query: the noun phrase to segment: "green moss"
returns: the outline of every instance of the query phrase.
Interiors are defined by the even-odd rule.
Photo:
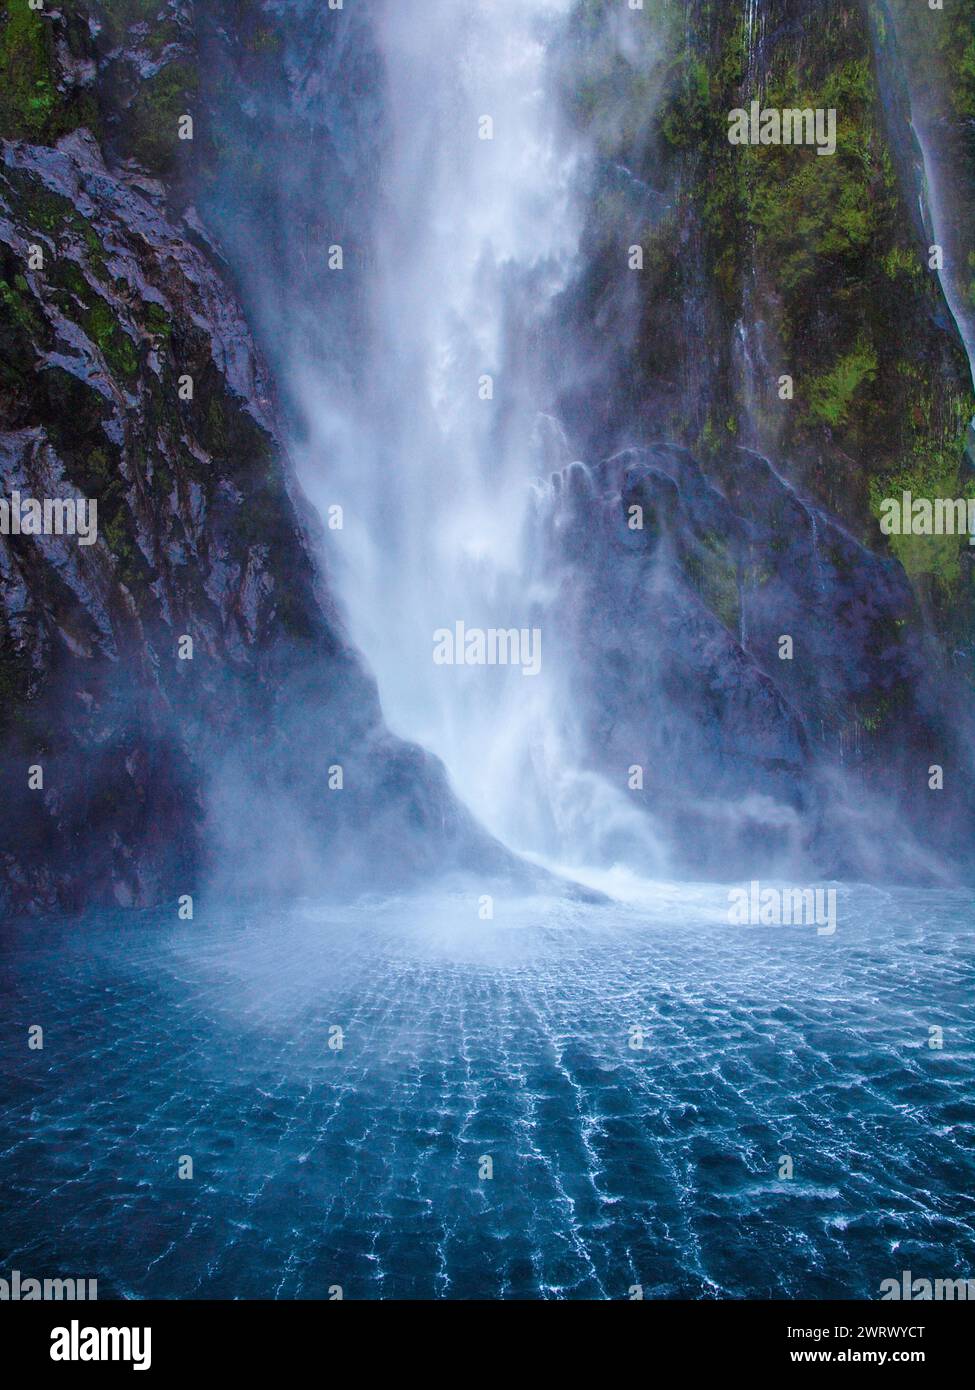
[[[204,439],[208,451],[216,455],[222,454],[226,450],[228,441],[226,416],[222,400],[217,393],[213,392],[209,397],[207,405]]]
[[[116,314],[107,302],[94,295],[88,310],[82,317],[82,324],[88,334],[100,349],[114,376],[131,378],[138,372],[139,361],[135,346],[130,337],[119,324]]]
[[[816,90],[803,90],[798,71],[794,66],[774,84],[765,97],[766,106],[838,110],[836,154],[822,158],[813,147],[750,146],[740,151],[746,188],[745,202],[765,263],[774,268],[778,288],[790,294],[821,273],[824,261],[841,260],[855,266],[885,241],[885,219],[893,214],[892,199],[895,183],[886,148],[875,126],[875,84],[869,65],[863,60],[848,61]]]
[[[23,276],[16,275],[12,284],[4,280],[0,280],[0,304],[19,330],[33,340],[40,340],[44,333],[44,321],[33,301],[27,282]]]
[[[698,145],[708,132],[712,123],[710,98],[711,86],[708,68],[702,60],[688,53],[683,64],[682,79],[677,95],[664,114],[661,124],[665,139],[676,148],[685,148],[692,145]]]
[[[881,263],[885,274],[890,280],[895,280],[901,277],[906,277],[916,283],[921,280],[922,272],[919,256],[914,248],[895,245],[883,258]]]
[[[15,201],[15,210],[23,226],[28,229],[44,233],[51,239],[61,242],[74,239],[84,250],[84,255],[92,271],[101,279],[107,278],[107,265],[105,253],[101,240],[93,225],[81,215],[70,201],[45,187],[41,182],[22,170],[6,169],[4,176]],[[64,257],[58,257],[57,261],[52,261],[46,273],[57,277]]]
[[[50,340],[50,331],[39,304],[32,294],[14,256],[6,251],[0,253],[0,414],[9,428],[33,423],[28,414],[25,418],[25,404],[30,397],[37,353]]]
[[[872,347],[862,339],[852,352],[843,356],[830,371],[811,381],[808,391],[809,406],[808,415],[811,421],[828,425],[835,428],[847,422],[854,399],[862,385],[875,379],[878,365],[877,355]]]
[[[964,120],[975,120],[975,0],[946,0],[942,13],[932,13],[926,5],[910,0],[890,0],[900,42],[923,100],[932,110]]]
[[[737,431],[742,382],[737,340],[741,322],[762,324],[761,352],[747,426],[776,457],[787,458],[800,485],[873,546],[883,546],[871,509],[877,485],[883,498],[924,459],[947,459],[945,474],[957,472],[956,440],[970,417],[963,356],[946,323],[938,276],[929,272],[915,217],[916,200],[895,162],[900,135],[880,94],[894,55],[881,46],[893,27],[875,5],[846,0],[818,8],[813,24],[769,10],[767,26],[746,30],[745,7],[695,0],[668,7],[664,25],[641,16],[646,42],[620,44],[621,0],[579,0],[572,62],[585,79],[574,112],[607,160],[625,165],[670,202],[663,235],[639,222],[614,184],[594,206],[587,231],[598,256],[621,274],[621,248],[638,241],[644,246],[643,307],[631,383],[620,392],[621,410],[654,401],[654,429],[687,444],[707,467],[719,466]],[[966,107],[975,49],[975,0],[947,0],[945,13],[929,12],[925,0],[892,0],[897,28],[904,10],[938,60],[931,67],[936,120],[975,147],[956,119]],[[728,112],[757,98],[765,108],[837,110],[837,149],[830,157],[803,146],[732,146],[727,138]],[[939,631],[962,630],[964,603],[956,542],[906,538],[905,559],[923,602],[954,587],[950,604],[934,605]],[[611,292],[611,275],[590,270],[579,303],[596,310]],[[961,291],[975,305],[975,256],[955,256]],[[709,362],[704,393],[682,389],[680,382],[701,380],[690,357],[704,350]],[[775,378],[782,372],[795,377],[797,398],[788,405],[775,399]],[[655,111],[626,109],[631,94],[660,95]],[[906,54],[913,94],[919,64]],[[623,108],[616,138],[614,104]],[[965,197],[963,168],[956,196]],[[705,584],[702,561],[695,582]],[[974,239],[959,238],[966,253]]]
[[[104,491],[118,476],[118,469],[116,464],[104,448],[97,447],[88,451],[87,458],[89,475],[96,484],[96,488],[100,492]]]
[[[0,7],[0,131],[5,137],[43,139],[59,104],[54,79],[50,21],[43,13],[29,9],[25,0],[2,0]]]
[[[0,0],[0,137],[29,140],[35,143],[52,143],[62,135],[82,125],[96,132],[99,124],[97,105],[90,92],[62,88],[58,66],[55,30],[59,41],[67,40],[69,48],[76,53],[82,22],[69,9],[65,15],[62,7],[49,6],[50,12],[29,9],[27,0]]]
[[[685,562],[688,576],[704,602],[730,631],[738,632],[740,623],[740,597],[736,564],[730,559],[724,539],[717,535],[706,535],[699,550],[689,555]]]
[[[136,97],[126,112],[122,126],[122,141],[127,151],[152,172],[164,176],[172,172],[182,144],[177,133],[181,116],[193,114],[191,109],[198,91],[199,79],[195,68],[187,62],[174,62],[166,65],[150,80],[142,84]]]
[[[703,425],[697,436],[694,447],[707,459],[712,459],[728,447],[737,443],[739,424],[737,417],[733,415],[717,422],[710,413],[705,417]]]
[[[101,351],[112,374],[118,378],[131,378],[137,373],[139,364],[137,349],[130,336],[123,327],[114,308],[86,279],[78,265],[63,257],[52,264],[49,280],[60,309],[77,323]]]
[[[963,439],[955,447],[926,456],[921,455],[883,478],[873,477],[870,483],[870,503],[872,512],[879,522],[883,500],[889,498],[899,499],[906,490],[915,498],[952,499],[975,496],[975,480],[962,472]],[[955,590],[961,577],[961,556],[969,541],[965,535],[890,535],[888,539],[891,549],[912,579],[928,575],[946,596]]]
[[[159,338],[169,340],[172,330],[172,325],[170,316],[162,306],[154,302],[150,302],[145,304],[142,316],[143,322],[148,332]]]

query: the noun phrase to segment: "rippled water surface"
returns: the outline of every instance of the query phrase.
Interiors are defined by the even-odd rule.
[[[0,982],[0,1274],[97,1277],[100,1297],[325,1297],[338,1284],[347,1298],[624,1297],[639,1283],[648,1297],[876,1297],[883,1277],[975,1277],[975,1134],[972,904],[968,896],[840,888],[838,930],[729,927],[725,891],[661,886],[639,902],[605,907],[545,900],[497,902],[495,921],[479,921],[476,895],[228,917],[199,910],[195,922],[130,914],[73,924],[4,927]],[[30,1024],[44,1026],[44,1051],[27,1050]],[[193,1157],[193,1180],[179,1180],[180,1156]],[[779,1178],[780,1156],[793,1157],[794,1177]],[[342,1028],[343,1049],[329,1049],[331,1028]],[[493,1159],[493,1179],[478,1177],[483,1156]],[[944,1048],[930,1048],[931,1028],[943,1028]]]

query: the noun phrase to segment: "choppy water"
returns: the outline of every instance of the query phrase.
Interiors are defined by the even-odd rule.
[[[721,890],[660,889],[637,905],[597,907],[544,900],[497,904],[495,922],[479,922],[475,895],[338,910],[307,905],[289,915],[186,922],[131,915],[72,925],[5,928],[0,987],[0,1273],[97,1277],[101,1296],[320,1297],[338,1283],[347,1297],[625,1297],[635,1283],[650,1297],[877,1297],[879,1282],[909,1268],[917,1278],[975,1275],[975,1136],[972,902],[963,895],[840,890],[838,933],[820,938],[811,929],[728,927]],[[27,1050],[28,1025],[45,1027],[44,1051]],[[193,1156],[194,1180],[177,1178],[180,1155]],[[630,1028],[644,1026],[646,1049],[630,1048]],[[778,1178],[782,1154],[793,1156],[795,1177]],[[344,1029],[344,1049],[328,1049],[331,1026]],[[927,1046],[933,1026],[944,1028],[944,1050]],[[483,1155],[493,1157],[494,1179],[478,1179]]]

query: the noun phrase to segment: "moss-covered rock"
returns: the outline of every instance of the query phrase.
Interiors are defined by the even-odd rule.
[[[81,125],[97,127],[97,105],[91,92],[78,85],[72,74],[65,72],[58,58],[59,43],[69,58],[88,49],[85,14],[30,8],[26,0],[0,0],[0,138],[22,138],[48,143]]]
[[[867,3],[771,0],[749,12],[696,0],[659,0],[646,11],[647,45],[631,42],[634,14],[624,44],[615,5],[580,4],[577,21],[602,58],[565,56],[599,96],[570,112],[608,160],[623,161],[652,187],[655,199],[614,215],[595,202],[588,234],[600,266],[579,289],[578,323],[615,318],[623,328],[633,318],[623,252],[628,242],[644,246],[639,320],[623,384],[605,383],[615,400],[605,415],[625,418],[646,437],[672,437],[714,460],[730,445],[743,442],[774,455],[808,494],[831,509],[871,546],[884,548],[871,499],[927,459],[954,461],[937,475],[957,488],[966,427],[974,408],[969,372],[916,209],[925,194],[902,147],[906,108],[889,47],[878,57],[884,19]],[[730,144],[729,113],[756,100],[767,109],[836,109],[836,153],[825,158],[810,147]],[[940,95],[942,107],[966,108],[972,0],[961,0],[939,33],[929,72],[954,74]],[[627,128],[614,147],[597,113],[608,88],[635,97],[653,90],[656,104],[642,107],[638,150]],[[957,640],[971,617],[968,570],[949,567],[955,586],[929,613],[947,643]],[[913,5],[913,27],[932,35],[942,18]]]
[[[375,688],[348,646],[311,552],[313,519],[294,488],[278,434],[272,386],[233,290],[195,216],[183,217],[190,180],[206,177],[207,139],[179,142],[176,121],[193,104],[199,68],[189,7],[169,0],[106,0],[37,15],[8,0],[0,12],[0,61],[20,82],[2,92],[0,166],[0,474],[5,495],[82,497],[98,504],[98,542],[82,548],[73,537],[0,536],[0,908],[13,911],[156,903],[199,891],[221,862],[232,863],[234,883],[280,890],[318,891],[326,864],[350,872],[363,855],[375,864],[418,823],[427,828],[413,867],[476,859],[507,872],[514,864],[456,805],[436,761],[391,739],[383,730]],[[333,760],[346,768],[348,794],[328,801],[321,793]],[[28,789],[26,768],[44,764],[44,793]],[[287,827],[280,853],[267,842],[270,824]],[[186,639],[192,639],[193,659],[179,659]]]

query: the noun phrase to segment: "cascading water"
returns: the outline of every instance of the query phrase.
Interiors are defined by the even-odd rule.
[[[957,244],[959,239],[947,207],[947,194],[943,181],[943,174],[932,150],[929,133],[915,121],[912,125],[922,155],[927,199],[927,207],[935,244],[949,247],[951,253],[961,259]],[[940,283],[967,356],[972,377],[975,383],[975,324],[971,310],[959,290],[958,277],[946,273],[943,263],[938,272]]]
[[[906,107],[918,170],[918,214],[931,244],[929,256],[936,245],[942,254],[938,264],[932,263],[968,360],[970,372],[975,382],[975,316],[967,289],[966,259],[970,230],[971,210],[958,186],[958,167],[963,156],[958,148],[952,149],[952,121],[933,107],[932,94],[917,70],[917,56],[903,65]],[[907,42],[904,13],[899,5],[884,5],[882,12],[884,26],[888,24],[899,45]],[[952,86],[951,75],[935,57],[939,101]],[[886,34],[882,24],[883,39],[874,27],[874,37],[880,73],[890,64],[884,50]],[[930,42],[931,35],[922,31],[924,50]],[[925,53],[929,63],[933,55]]]
[[[329,364],[335,325],[323,319],[316,351],[289,366],[309,433],[298,460],[304,486],[326,517],[343,508],[329,558],[355,640],[375,672],[389,726],[441,756],[460,794],[490,829],[515,849],[578,865],[612,856],[622,834],[644,868],[660,866],[650,824],[607,781],[576,766],[568,674],[548,619],[558,598],[558,575],[535,563],[535,512],[548,506],[548,485],[532,481],[572,463],[568,446],[549,410],[552,387],[548,358],[559,346],[546,331],[547,315],[573,267],[580,227],[574,194],[584,153],[561,121],[558,96],[550,81],[548,50],[571,11],[571,0],[483,1],[461,8],[450,0],[398,0],[382,9],[377,40],[384,60],[387,131],[378,180],[382,192],[365,279],[366,310],[363,354],[351,375]],[[438,664],[434,660],[434,633],[455,633],[460,622],[466,630],[524,633],[520,662],[503,665]]]
[[[289,410],[290,452],[324,524],[326,589],[338,597],[351,643],[375,674],[388,727],[441,757],[459,797],[506,846],[582,877],[622,862],[640,875],[732,878],[753,870],[757,845],[766,870],[792,874],[877,873],[876,844],[911,843],[912,831],[852,836],[865,792],[855,776],[838,796],[822,730],[856,718],[867,687],[891,682],[881,631],[909,607],[907,587],[823,514],[807,547],[809,504],[776,441],[786,413],[763,410],[780,373],[768,288],[745,268],[734,403],[739,438],[776,462],[709,457],[722,391],[722,315],[707,266],[683,268],[688,313],[677,316],[661,274],[669,234],[705,254],[706,242],[674,212],[694,165],[651,132],[656,113],[678,110],[687,93],[669,58],[666,15],[565,0],[376,3],[329,11],[311,0],[264,0],[279,48],[255,70],[239,49],[231,68],[218,35],[213,86],[230,149],[246,119],[249,153],[229,164],[205,206],[242,277]],[[519,639],[512,664],[463,664],[437,640],[499,631]],[[740,36],[749,94],[761,86],[768,7],[756,3]],[[848,642],[850,568],[883,601]],[[806,627],[795,665],[779,661],[775,642],[798,613]],[[701,335],[717,354],[672,354],[674,329],[689,343]],[[920,667],[907,642],[898,679],[917,690]],[[631,245],[647,241],[650,257],[642,277],[629,265]],[[224,95],[243,79],[247,99],[235,110]],[[644,530],[628,529],[633,503],[646,514]],[[669,437],[691,445],[685,457],[660,441]]]
[[[971,887],[918,888],[971,856],[972,714],[915,633],[911,584],[893,556],[862,541],[800,483],[787,453],[695,445],[724,389],[724,329],[740,321],[742,412],[778,379],[771,276],[721,321],[709,287],[719,263],[692,207],[735,186],[701,123],[702,54],[743,59],[748,98],[772,55],[862,84],[857,6],[751,0],[745,7],[583,0],[205,0],[193,5],[77,4],[57,100],[78,83],[105,108],[104,130],[34,145],[41,100],[27,102],[0,165],[2,407],[31,410],[0,431],[0,456],[54,471],[76,436],[100,441],[89,463],[105,507],[94,585],[36,534],[0,546],[0,683],[17,731],[4,767],[47,777],[31,796],[21,860],[2,838],[3,958],[0,981],[0,1291],[96,1280],[99,1299],[645,1299],[686,1300],[785,1307],[769,1347],[782,1350],[795,1300],[909,1297],[933,1282],[954,1299],[973,1273]],[[924,407],[952,397],[932,367],[955,371],[941,304],[874,266],[864,304]],[[146,91],[172,92],[189,60],[200,69],[196,211],[111,148],[116,136],[147,142]],[[609,890],[604,899],[522,871],[461,812],[431,760],[387,735],[355,647],[376,672],[389,725],[441,755],[463,799],[510,845]],[[28,747],[32,719],[52,706],[18,695],[9,654],[38,616],[30,677],[82,667],[59,721]],[[435,632],[527,631],[512,666],[437,664]],[[248,426],[246,413],[281,425],[321,519],[325,573],[317,592],[287,447]],[[188,669],[119,703],[104,672],[169,666],[183,622],[199,639]],[[860,260],[797,309],[797,347],[847,303]],[[797,211],[830,229],[827,162],[810,152]],[[230,265],[274,371],[265,379],[241,316],[221,302]],[[248,833],[205,846],[225,877],[183,852],[196,822]],[[872,120],[849,187],[880,206]],[[841,501],[868,475],[829,441],[823,458]],[[0,13],[0,65],[22,54],[28,9]],[[76,861],[68,918],[50,916],[51,881],[63,857]],[[133,882],[156,908],[73,912]],[[870,243],[903,272],[902,217]],[[198,374],[194,410],[174,407],[172,386],[187,368]],[[867,424],[889,373],[877,352],[877,395],[845,403]],[[677,883],[663,884],[652,821],[657,816]],[[322,785],[336,758],[348,761],[344,799]],[[821,853],[846,881],[808,888]],[[62,772],[91,783],[72,816]],[[86,852],[98,839],[109,852],[101,886]],[[892,303],[918,354],[898,354]],[[642,280],[626,265],[632,241],[648,251]],[[38,916],[19,920],[27,866]],[[36,239],[47,266],[19,274]],[[716,230],[747,242],[747,220]],[[117,478],[102,446],[120,439]]]

